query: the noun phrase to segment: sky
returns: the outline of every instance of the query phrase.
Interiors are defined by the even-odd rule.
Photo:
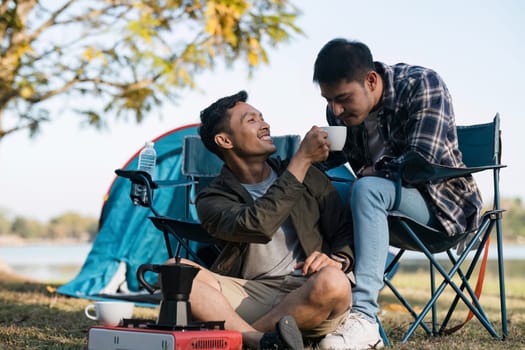
[[[501,196],[525,199],[525,186],[520,182],[525,173],[525,162],[523,157],[525,122],[521,99],[525,97],[525,20],[525,2],[520,0],[463,0],[422,1],[418,0],[387,0],[365,1],[343,0],[294,0],[303,13],[298,22],[305,34],[269,51],[270,65],[259,68],[250,79],[243,65],[239,63],[228,69],[220,67],[197,77],[199,90],[182,92],[178,104],[164,104],[161,116],[152,113],[139,126],[131,120],[109,120],[109,130],[101,131],[80,127],[78,116],[66,109],[57,109],[39,137],[30,140],[25,132],[6,137],[0,144],[0,209],[6,210],[11,217],[20,216],[46,221],[69,211],[95,217],[99,216],[104,196],[115,176],[114,170],[121,167],[144,143],[171,129],[198,121],[199,112],[218,98],[244,90],[249,94],[248,102],[260,110],[270,125],[273,135],[296,134],[303,135],[314,125],[325,125],[324,111],[325,105],[317,85],[312,82],[313,63],[320,48],[329,40],[340,37],[362,41],[370,47],[375,60],[390,64],[401,62],[429,67],[437,71],[444,79],[453,97],[457,124],[461,125],[490,122],[496,113],[500,113],[503,142],[503,162],[509,166],[501,171]],[[490,202],[491,186],[489,176],[476,176],[483,198]],[[79,106],[83,101],[68,101],[70,107]]]

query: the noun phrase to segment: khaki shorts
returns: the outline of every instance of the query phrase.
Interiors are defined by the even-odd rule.
[[[259,280],[247,280],[215,274],[214,276],[220,285],[221,292],[238,314],[246,321],[251,324],[275,307],[287,294],[306,283],[307,278],[302,276],[291,276],[291,275],[275,278]],[[344,313],[336,318],[326,320],[313,329],[306,330],[302,330],[303,336],[307,338],[317,338],[334,331],[342,323],[348,313]]]

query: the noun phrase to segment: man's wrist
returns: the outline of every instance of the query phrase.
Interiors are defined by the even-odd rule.
[[[312,163],[309,159],[301,154],[297,153],[291,160],[288,165],[287,170],[293,175],[294,175],[297,180],[302,183],[307,172]]]
[[[345,254],[338,253],[334,253],[330,255],[330,258],[342,264],[341,270],[346,273],[347,273],[350,268],[351,262],[349,257]]]

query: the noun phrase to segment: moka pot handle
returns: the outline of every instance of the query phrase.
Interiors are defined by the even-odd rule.
[[[143,264],[141,265],[140,265],[137,271],[136,276],[138,280],[140,285],[142,286],[152,294],[155,292],[155,288],[147,282],[146,281],[144,277],[144,273],[148,271],[156,273],[160,273],[160,265],[150,264]]]

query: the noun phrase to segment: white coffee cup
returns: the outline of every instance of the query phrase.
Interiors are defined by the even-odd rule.
[[[90,304],[85,307],[85,315],[90,319],[98,321],[99,324],[106,326],[116,326],[120,324],[123,319],[132,317],[134,309],[134,304],[129,302],[117,301],[98,301],[93,304]]]
[[[322,129],[328,133],[328,140],[330,143],[330,151],[341,151],[343,148],[346,140],[347,130],[347,126],[323,126]]]

